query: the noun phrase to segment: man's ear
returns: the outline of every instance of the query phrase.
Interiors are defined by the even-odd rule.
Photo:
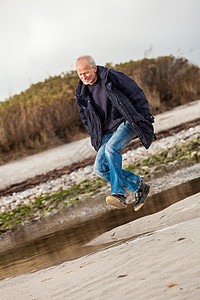
[[[94,69],[94,73],[98,72],[97,71],[97,65],[95,65]]]

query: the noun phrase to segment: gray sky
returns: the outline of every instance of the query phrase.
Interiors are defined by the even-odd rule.
[[[114,64],[128,61],[167,55],[183,56],[191,62],[200,66],[200,0],[93,0],[0,0],[0,39],[1,43],[0,52],[0,102],[12,95],[25,90],[32,84],[46,79],[50,76],[58,75],[65,71],[75,70],[75,60],[79,55],[90,54],[95,58],[97,64],[103,65],[109,62]]]

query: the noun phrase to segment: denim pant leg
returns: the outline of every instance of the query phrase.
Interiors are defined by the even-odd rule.
[[[112,136],[114,134],[108,134],[103,136],[101,146],[97,153],[95,161],[93,170],[95,174],[96,175],[108,181],[110,181],[110,170],[106,160],[105,153],[105,148],[107,143]]]
[[[118,128],[115,133],[103,136],[102,144],[97,154],[94,167],[94,173],[98,176],[102,177],[106,180],[111,182],[111,194],[118,194],[125,195],[125,188],[126,188],[133,192],[137,192],[140,186],[141,182],[140,176],[136,175],[129,171],[122,169],[122,159],[121,150],[127,146],[131,140],[133,140],[137,136],[130,126],[127,121],[126,124],[122,123]]]

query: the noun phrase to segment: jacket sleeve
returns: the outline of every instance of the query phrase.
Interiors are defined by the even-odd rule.
[[[146,119],[152,123],[154,122],[154,118],[151,114],[148,101],[143,91],[134,80],[129,77],[123,73],[115,70],[110,70],[110,74],[109,78],[110,78],[112,82],[116,87],[118,89],[129,99],[136,110],[139,113]]]
[[[82,105],[79,104],[77,99],[77,105],[80,115],[80,117],[82,121],[88,132],[89,133],[88,129],[87,118],[86,118],[84,110],[85,110]]]

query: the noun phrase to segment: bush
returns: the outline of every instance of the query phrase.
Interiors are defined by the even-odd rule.
[[[21,152],[31,149],[40,151],[42,147],[46,147],[72,141],[74,137],[81,132],[86,132],[79,116],[75,98],[75,90],[79,80],[75,71],[53,77],[46,80],[30,86],[28,90],[10,98],[5,102],[0,103],[0,154],[3,155],[15,151]],[[135,79],[144,91],[149,101],[152,113],[154,114],[168,110],[174,107],[199,98],[200,94],[200,70],[197,66],[191,65],[185,58],[175,58],[171,56],[167,57],[159,57],[156,59],[144,59],[136,62],[132,61],[114,66],[106,65],[120,71]]]

